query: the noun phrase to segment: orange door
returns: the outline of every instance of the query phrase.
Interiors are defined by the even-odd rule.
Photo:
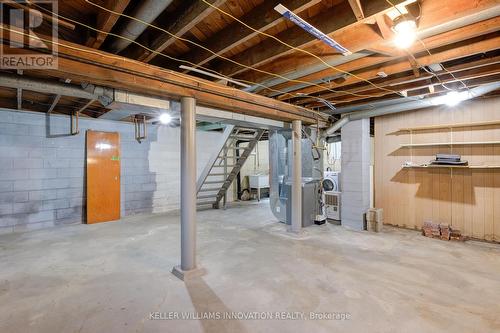
[[[100,132],[87,130],[86,134],[87,144],[87,156],[86,160],[87,166],[87,223],[89,224],[116,220],[120,219],[120,140],[119,133],[111,132]]]

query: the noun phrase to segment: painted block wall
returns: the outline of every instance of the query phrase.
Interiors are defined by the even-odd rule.
[[[119,132],[121,137],[121,210],[122,216],[144,213],[158,213],[180,209],[180,129],[163,126],[149,126],[147,139],[139,144],[134,137],[134,128],[132,124],[104,120],[80,119],[80,135],[69,136],[70,117],[58,115],[47,116],[41,113],[0,109],[0,233],[39,228],[61,224],[80,223],[84,220],[85,194],[85,180],[84,176],[85,156],[85,131],[89,129],[101,131]],[[197,168],[199,174],[212,154],[218,149],[217,145],[219,132],[197,132]]]
[[[341,162],[342,166],[341,179],[342,188],[341,205],[341,215],[342,225],[353,230],[364,230],[364,215],[370,207],[370,167],[371,153],[370,130],[370,123],[369,119],[363,119],[349,122],[342,128],[342,158]]]

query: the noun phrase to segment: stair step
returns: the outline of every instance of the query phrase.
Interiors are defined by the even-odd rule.
[[[234,135],[230,136],[230,138],[235,139],[249,141],[257,140],[256,139],[254,136],[237,136]]]
[[[220,173],[209,173],[207,176],[207,177],[212,176],[225,176],[228,174]]]
[[[233,168],[236,166],[234,165],[227,165],[226,167],[228,168]],[[212,167],[225,167],[224,165],[215,165]]]
[[[212,192],[217,191],[217,192],[221,189],[219,188],[209,188],[203,189],[203,188],[198,191],[199,192]]]
[[[236,131],[233,131],[234,134],[234,132],[240,133],[241,131],[250,132],[257,133],[258,131],[258,130],[250,128],[237,128]]]
[[[205,195],[197,196],[197,199],[215,198],[217,197],[217,193],[209,195]]]
[[[242,147],[231,146],[227,147],[227,149],[236,150],[246,150],[250,148],[248,147]]]
[[[226,180],[221,180],[223,181],[205,181],[204,184],[221,184],[226,182]]]
[[[196,204],[197,206],[212,205],[216,203],[215,201],[211,201],[209,202],[197,202]]]

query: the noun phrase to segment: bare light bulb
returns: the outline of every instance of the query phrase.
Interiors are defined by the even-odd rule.
[[[171,122],[172,118],[170,114],[166,113],[162,113],[159,118],[160,123],[165,124],[169,124]]]
[[[396,35],[394,40],[394,44],[399,48],[405,49],[409,47],[413,44],[416,39],[416,25],[415,21],[411,20],[401,20],[394,25],[393,29]]]

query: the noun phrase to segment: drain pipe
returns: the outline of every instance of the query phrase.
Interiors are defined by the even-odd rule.
[[[444,104],[443,95],[434,97],[388,106],[376,109],[350,113],[344,116],[325,131],[321,137],[325,138],[332,135],[350,121],[358,120],[368,118],[397,113],[415,110],[434,106]],[[461,100],[468,100],[494,91],[500,88],[500,82],[496,82],[494,83],[476,87],[470,90],[466,97]],[[337,112],[341,113],[343,109],[337,109]]]
[[[129,20],[128,22],[117,34],[126,38],[116,38],[109,47],[109,51],[113,53],[118,53],[122,51],[141,35],[147,27],[147,24],[151,23],[171,4],[173,0],[147,0],[141,2],[135,9],[131,16],[138,20]]]

